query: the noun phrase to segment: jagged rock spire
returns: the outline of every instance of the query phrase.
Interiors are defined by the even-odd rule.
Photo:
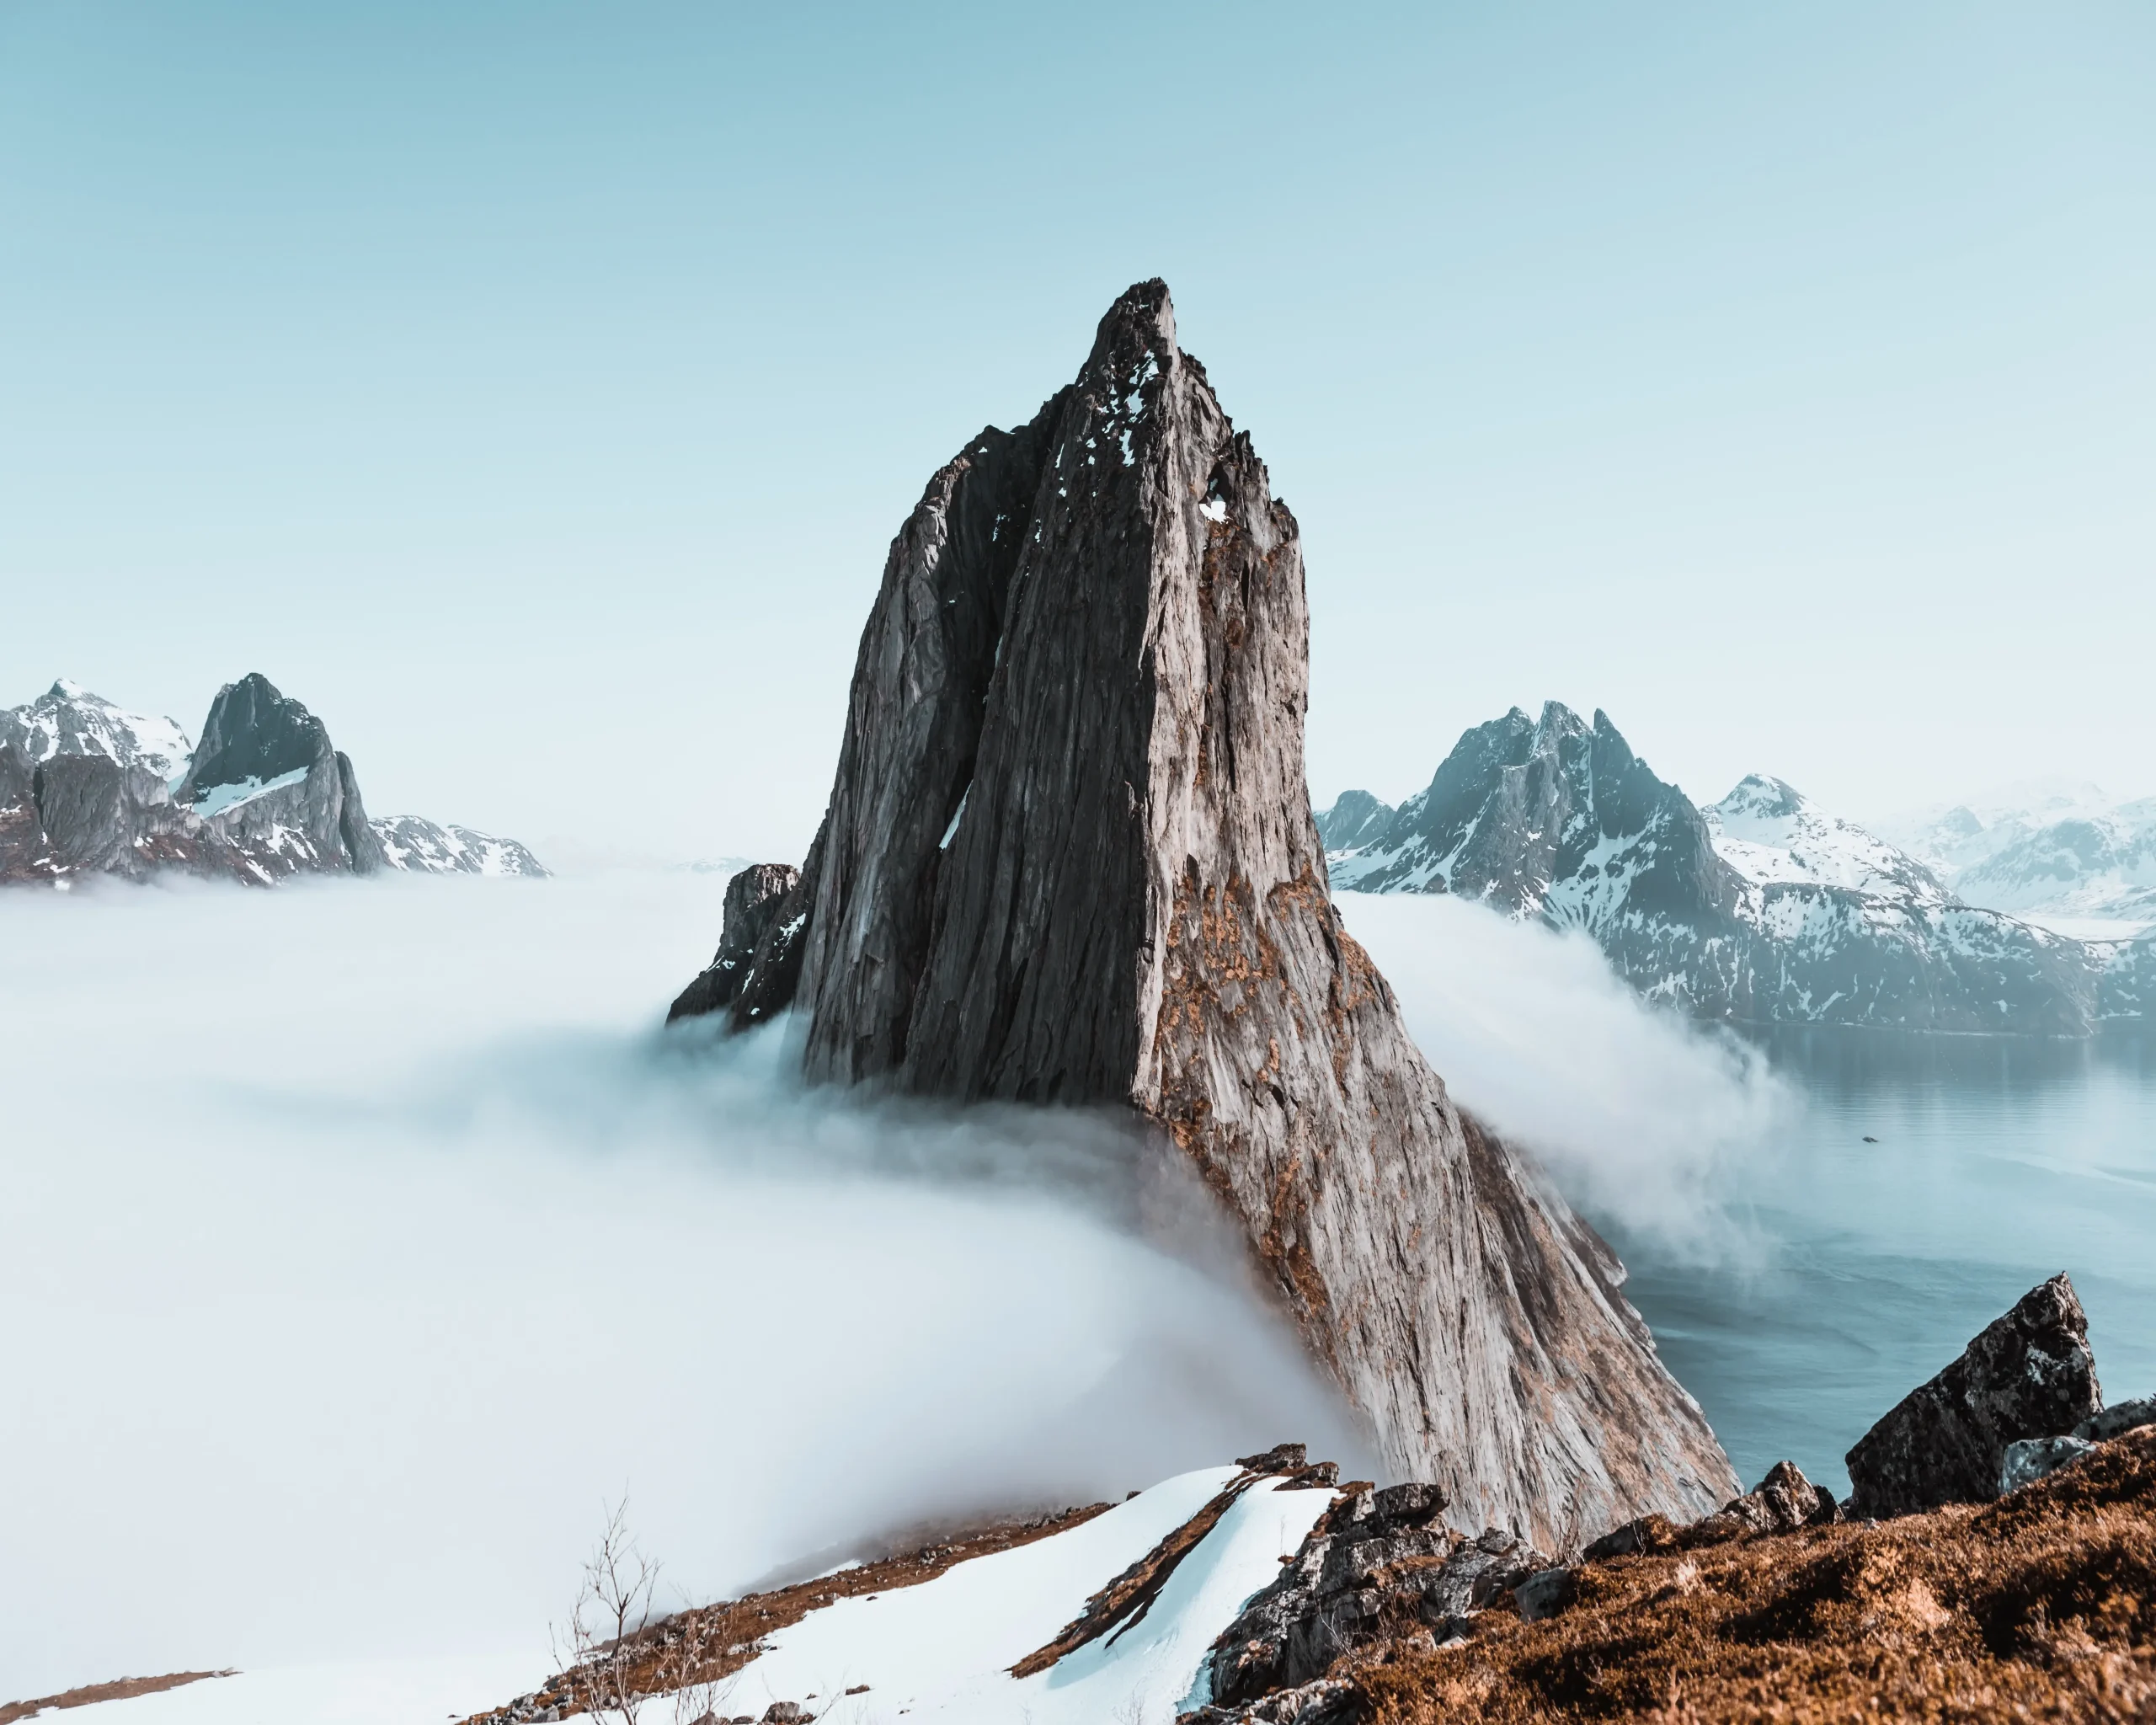
[[[1374,1431],[1395,1471],[1443,1484],[1458,1516],[1559,1538],[1650,1509],[1696,1515],[1732,1495],[1737,1482],[1697,1407],[1660,1366],[1644,1326],[1616,1291],[1622,1269],[1527,1161],[1460,1114],[1406,1034],[1392,992],[1334,912],[1304,777],[1308,627],[1297,524],[1194,360],[1180,350],[1166,286],[1136,285],[1110,307],[1078,379],[1016,432],[985,431],[935,477],[894,544],[861,646],[831,804],[784,925],[806,916],[796,992],[808,1075],[948,1097],[1126,1105],[1171,1139],[1242,1226],[1270,1285]],[[785,1002],[783,984],[755,998],[758,1017]]]

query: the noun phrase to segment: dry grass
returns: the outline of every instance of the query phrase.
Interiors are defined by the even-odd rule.
[[[1642,1719],[1668,1722],[1808,1722],[1865,1717],[1956,1721],[2156,1721],[2156,1428],[2112,1442],[2072,1467],[1984,1509],[1959,1508],[1869,1525],[1839,1525],[1609,1560],[1581,1571],[1578,1601],[1557,1617],[1529,1626],[1512,1614],[1486,1613],[1472,1640],[1444,1650],[1398,1642],[1337,1672],[1354,1680],[1376,1725]]]
[[[232,1669],[170,1674],[157,1677],[131,1678],[81,1687],[40,1698],[0,1705],[0,1725],[17,1725],[17,1722],[30,1719],[45,1709],[69,1709],[98,1702],[131,1698],[168,1690],[200,1680],[236,1674]]]

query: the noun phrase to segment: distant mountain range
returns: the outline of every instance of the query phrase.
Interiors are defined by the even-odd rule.
[[[0,711],[0,883],[65,883],[88,873],[138,878],[169,869],[266,885],[297,873],[370,874],[382,871],[542,876],[547,872],[517,842],[412,816],[369,820],[350,757],[334,749],[323,721],[257,672],[219,690],[196,745],[174,720],[131,713],[64,679],[32,702]]]
[[[1964,900],[2013,912],[2083,938],[2127,937],[2156,926],[2156,797],[2116,802],[2092,784],[2053,782],[2013,787],[1999,795],[1881,824],[1881,831],[1925,863]]]
[[[2149,834],[2114,812],[2083,857],[2055,823],[2006,833],[1996,848],[1965,864],[1935,846],[1941,867],[1821,809],[1781,780],[1755,775],[1704,809],[1653,773],[1600,711],[1590,724],[1555,702],[1533,719],[1518,709],[1465,734],[1425,790],[1393,809],[1364,791],[1347,792],[1317,819],[1335,888],[1348,891],[1452,893],[1593,937],[1616,969],[1644,995],[1711,1019],[2081,1036],[2107,1023],[2143,1018],[2156,993],[2156,946],[2143,938],[2079,940],[1970,898],[1956,884],[2055,879],[2070,856],[2106,904],[2124,903],[2132,870],[2146,866]],[[1940,831],[1967,842],[1993,828],[1967,809],[1940,813]]]

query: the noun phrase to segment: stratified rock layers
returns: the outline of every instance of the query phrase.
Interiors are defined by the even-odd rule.
[[[895,541],[862,644],[830,809],[798,888],[808,911],[798,992],[808,1076],[955,1098],[1129,1105],[1169,1135],[1246,1228],[1257,1259],[1316,1354],[1369,1420],[1391,1470],[1441,1485],[1462,1525],[1508,1525],[1551,1546],[1649,1509],[1691,1518],[1732,1497],[1737,1484],[1698,1408],[1657,1361],[1644,1325],[1617,1292],[1622,1269],[1527,1161],[1461,1114],[1407,1037],[1391,991],[1335,915],[1304,778],[1308,625],[1297,525],[1176,334],[1166,288],[1139,285],[1110,308],[1081,376],[1017,432],[985,431],[935,478]]]

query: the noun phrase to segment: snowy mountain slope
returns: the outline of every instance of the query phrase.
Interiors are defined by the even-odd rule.
[[[0,711],[0,745],[13,744],[34,766],[61,754],[104,756],[124,768],[139,766],[168,782],[175,782],[185,771],[194,748],[183,728],[174,719],[131,713],[63,677],[35,701]]]
[[[1956,888],[1967,901],[2053,919],[2128,924],[2118,932],[2136,932],[2156,922],[2156,798],[2143,798],[2097,814],[2063,817],[2007,844],[1959,874]]]
[[[1358,820],[1356,845],[1328,852],[1333,884],[1344,890],[1450,892],[1593,936],[1616,970],[1644,995],[1709,1017],[1964,1032],[2084,1035],[2105,1017],[2137,1015],[2128,988],[2105,977],[2132,970],[2132,961],[2095,953],[2069,938],[1988,906],[1964,904],[1927,864],[1860,825],[1822,809],[1783,782],[1755,774],[1705,810],[1652,772],[1602,713],[1589,725],[1556,702],[1531,721],[1519,710],[1465,733],[1425,789],[1372,830]]]
[[[933,1581],[872,1597],[846,1598],[779,1632],[733,1681],[720,1711],[758,1718],[773,1701],[800,1701],[828,1725],[860,1725],[897,1719],[985,1725],[1029,1719],[1036,1725],[1092,1725],[1125,1718],[1166,1723],[1187,1707],[1210,1645],[1254,1592],[1279,1575],[1282,1555],[1294,1553],[1334,1498],[1332,1492],[1262,1481],[1245,1492],[1175,1570],[1150,1609],[1122,1635],[1091,1642],[1031,1677],[1014,1678],[1010,1669],[1051,1642],[1085,1610],[1089,1598],[1201,1510],[1239,1471],[1222,1466],[1172,1478],[1075,1528],[1031,1545],[959,1564]]]
[[[1952,887],[1961,873],[2055,821],[2105,813],[2115,802],[2101,788],[2086,781],[2056,777],[2017,782],[1953,804],[1940,804],[1895,814],[1874,824],[1877,831],[1917,858]]]
[[[434,873],[462,873],[486,876],[545,877],[548,872],[526,847],[514,840],[501,839],[457,825],[445,825],[416,816],[377,817],[371,823],[390,868]]]
[[[541,875],[546,872],[520,844],[410,817],[370,822],[350,758],[335,750],[320,718],[254,673],[219,691],[195,747],[175,722],[131,713],[64,679],[35,701],[0,712],[0,882],[64,884],[82,873],[108,873],[137,879],[171,870],[268,884],[298,872],[371,873],[384,868],[424,873]]]
[[[2092,939],[2131,937],[2156,927],[2156,798],[2117,802],[2092,783],[2050,779],[2019,785],[1946,809],[1934,809],[1881,824],[1967,902],[2012,913],[2067,934]]]
[[[1913,857],[1840,816],[1827,813],[1784,781],[1753,774],[1744,779],[1721,800],[1700,810],[1716,853],[1754,884],[1789,883],[1837,888],[1913,905],[1943,906],[1951,896],[1936,875]]]
[[[456,1658],[392,1659],[239,1670],[228,1676],[198,1681],[163,1692],[89,1703],[39,1716],[65,1725],[412,1725],[464,1717],[526,1675],[531,1668],[528,1656],[494,1653]],[[655,1725],[673,1725],[670,1717],[660,1714]]]

